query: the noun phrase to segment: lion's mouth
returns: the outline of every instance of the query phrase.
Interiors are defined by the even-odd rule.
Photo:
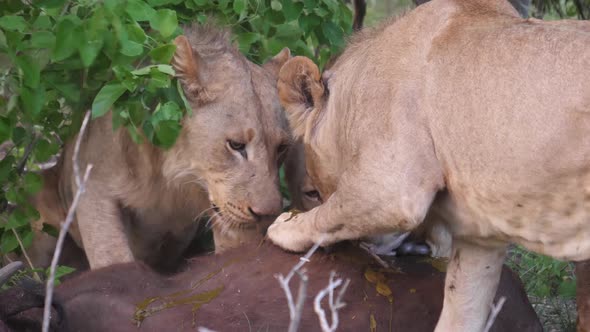
[[[233,229],[253,229],[257,227],[256,223],[241,217],[230,209],[226,209],[223,213],[222,210],[217,204],[212,203],[211,207],[215,213],[218,218],[218,222],[223,224],[224,228]]]

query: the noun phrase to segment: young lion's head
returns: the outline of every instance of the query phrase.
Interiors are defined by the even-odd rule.
[[[338,121],[328,121],[325,110],[329,100],[329,92],[327,84],[330,73],[322,75],[317,67],[309,58],[298,56],[287,61],[280,70],[278,84],[280,100],[286,111],[294,137],[303,143],[306,169],[307,174],[313,185],[319,193],[319,199],[325,201],[335,191],[338,178],[341,172],[341,157],[345,152],[341,143],[332,139],[326,139],[325,134],[333,130],[340,130],[337,125]]]
[[[175,39],[176,51],[173,61],[173,65],[192,110],[192,115],[187,115],[183,121],[183,129],[177,142],[166,154],[164,165],[164,176],[177,184],[196,183],[208,192],[213,214],[222,231],[231,228],[252,228],[262,221],[278,215],[282,209],[282,199],[279,188],[278,168],[290,143],[288,126],[279,102],[276,85],[278,71],[284,62],[290,58],[289,50],[285,49],[263,66],[256,65],[249,61],[230,45],[227,33],[207,27],[195,25],[184,29],[184,34]]]

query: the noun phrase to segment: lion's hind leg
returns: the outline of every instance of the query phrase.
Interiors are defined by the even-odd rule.
[[[437,332],[470,331],[476,332],[484,329],[499,282],[505,255],[506,247],[484,247],[454,238],[452,254],[447,270],[445,282],[444,299],[442,312],[435,330]]]

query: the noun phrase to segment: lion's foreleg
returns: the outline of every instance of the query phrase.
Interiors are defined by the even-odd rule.
[[[389,183],[379,174],[344,174],[338,186],[338,190],[329,197],[326,202],[307,212],[293,215],[286,213],[282,214],[268,229],[268,236],[276,244],[287,250],[296,251],[302,251],[307,249],[320,240],[324,246],[343,240],[358,239],[368,236],[396,232],[409,232],[422,222],[429,208],[436,193],[434,186],[422,186],[406,181],[396,188],[396,183]],[[377,188],[380,184],[384,188]]]
[[[484,329],[499,282],[506,249],[504,246],[491,248],[485,247],[454,239],[452,254],[447,270],[445,283],[443,308],[435,332],[444,332],[467,331],[478,332]]]
[[[132,262],[134,258],[128,242],[118,208],[112,199],[93,188],[93,183],[87,183],[87,192],[83,195],[77,210],[77,221],[79,226],[85,253],[90,264],[91,269],[95,269],[113,264],[119,263]]]

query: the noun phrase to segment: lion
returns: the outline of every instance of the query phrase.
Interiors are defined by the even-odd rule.
[[[426,217],[424,222],[411,232],[397,232],[375,235],[365,238],[362,244],[376,254],[389,256],[401,254],[420,255],[428,255],[439,258],[450,258],[452,240],[451,235],[440,218],[431,213]],[[305,156],[303,142],[297,141],[292,144],[284,161],[285,173],[285,178],[291,201],[290,209],[297,211],[308,211],[322,204],[322,200],[305,168]]]
[[[507,247],[511,243],[518,243],[530,250],[564,260],[581,261],[590,258],[590,115],[590,22],[565,20],[549,22],[533,19],[521,19],[509,2],[497,0],[433,0],[374,30],[363,33],[348,46],[329,72],[322,74],[312,61],[304,57],[294,57],[283,66],[279,74],[279,96],[296,139],[304,141],[306,169],[324,204],[304,213],[280,215],[266,232],[274,243],[289,251],[303,251],[318,242],[327,245],[339,241],[392,232],[413,231],[432,213],[442,220],[452,236],[453,247],[447,272],[444,305],[435,331],[482,331],[487,320]],[[580,322],[579,330],[588,329],[588,323]]]
[[[216,251],[222,251],[248,240],[249,236],[262,232],[282,210],[282,198],[279,188],[279,167],[290,144],[291,137],[286,118],[279,102],[276,86],[278,71],[291,55],[287,47],[264,65],[259,66],[249,61],[230,44],[228,33],[223,30],[195,24],[184,28],[184,34],[175,39],[176,50],[172,64],[193,112],[182,119],[182,128],[176,143],[168,150],[160,149],[144,139],[142,144],[134,143],[125,129],[113,130],[111,113],[91,121],[81,143],[79,158],[80,170],[92,163],[93,168],[76,211],[76,219],[69,233],[87,256],[91,269],[137,260],[142,260],[155,267],[172,265],[178,259],[194,237],[200,226],[197,219],[210,214]],[[78,188],[74,180],[72,160],[75,136],[64,148],[55,170],[48,174],[47,185],[34,201],[41,212],[40,222],[60,226]]]

